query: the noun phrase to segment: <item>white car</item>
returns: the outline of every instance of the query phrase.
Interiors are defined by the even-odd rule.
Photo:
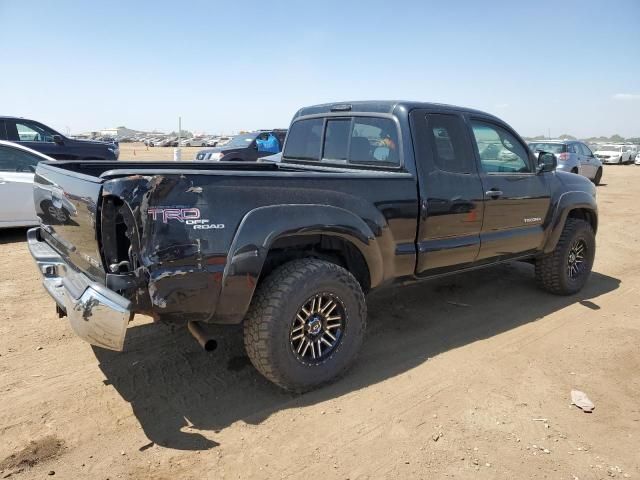
[[[204,138],[190,138],[188,139],[184,139],[180,141],[180,146],[190,147],[194,146],[195,147],[205,147],[207,142],[208,141]]]
[[[638,153],[635,158],[634,164],[636,165],[640,165],[640,153]]]
[[[0,140],[0,228],[21,227],[38,225],[40,222],[35,210],[33,184],[35,168],[40,161],[53,161],[54,159],[29,148],[10,142]]]
[[[282,152],[280,152],[275,154],[262,157],[257,160],[258,163],[267,163],[265,162],[280,163],[282,160]]]
[[[222,146],[229,141],[229,137],[212,137],[207,140],[206,145],[207,147],[211,147]]]
[[[604,164],[624,164],[633,161],[631,149],[624,145],[600,145],[594,154]]]

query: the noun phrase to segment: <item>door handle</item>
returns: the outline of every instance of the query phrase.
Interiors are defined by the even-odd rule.
[[[495,189],[492,189],[486,192],[487,197],[488,196],[493,197],[499,197],[503,195],[503,192],[499,190]]]

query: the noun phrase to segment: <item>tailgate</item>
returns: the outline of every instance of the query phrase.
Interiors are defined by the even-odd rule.
[[[102,179],[47,164],[38,164],[34,180],[34,200],[37,213],[43,225],[43,238],[63,256],[68,262],[84,272],[93,279],[104,284],[105,272],[101,258],[96,226],[99,225],[99,207],[102,184]]]

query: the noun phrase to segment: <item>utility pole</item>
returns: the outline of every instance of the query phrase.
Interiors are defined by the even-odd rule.
[[[181,116],[179,116],[178,119],[178,144],[177,148],[174,149],[174,161],[180,161],[181,159],[181,151],[180,147],[181,137]]]

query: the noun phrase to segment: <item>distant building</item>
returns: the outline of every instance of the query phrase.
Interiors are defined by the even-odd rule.
[[[113,128],[106,128],[99,131],[100,136],[113,137],[128,137],[137,135],[141,132],[124,127],[117,127]]]

